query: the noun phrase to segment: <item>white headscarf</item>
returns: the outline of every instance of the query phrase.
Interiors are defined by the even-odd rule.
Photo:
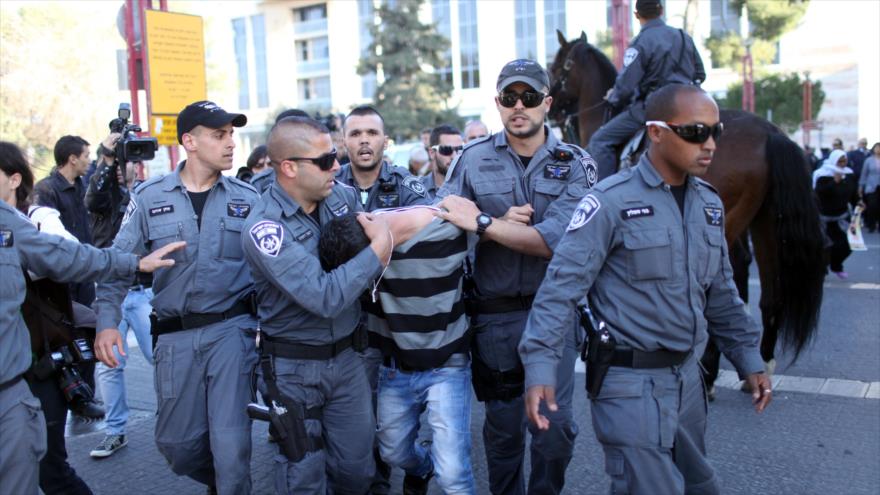
[[[845,175],[854,173],[850,167],[844,167],[842,168],[837,166],[838,161],[842,158],[846,158],[846,153],[842,150],[836,149],[831,152],[829,156],[817,170],[813,174],[813,188],[815,188],[819,178],[824,177],[832,177],[836,174],[841,174]]]

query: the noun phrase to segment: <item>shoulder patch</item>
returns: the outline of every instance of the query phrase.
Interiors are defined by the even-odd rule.
[[[711,207],[707,206],[703,208],[706,221],[707,224],[711,226],[721,227],[723,223],[723,209],[716,207]]]
[[[598,183],[598,166],[594,159],[589,154],[584,153],[579,160],[584,171],[588,188],[592,188]]]
[[[587,224],[600,208],[601,204],[597,198],[592,194],[588,194],[580,201],[573,214],[570,222],[566,230],[568,231],[572,231],[580,228]]]
[[[426,189],[416,176],[407,176],[403,181],[403,185],[421,197],[425,197],[426,193]]]
[[[14,246],[14,234],[12,230],[2,229],[4,230],[0,230],[0,247],[5,248],[9,248]]]
[[[134,215],[138,208],[136,199],[135,197],[131,197],[127,206],[123,217],[121,221],[120,227],[126,225],[132,216]]]
[[[637,57],[639,53],[637,49],[633,47],[626,49],[624,55],[623,64],[625,68],[630,65]]]
[[[277,257],[281,249],[284,233],[284,229],[279,223],[268,220],[263,220],[253,225],[250,230],[249,233],[254,244],[262,253],[272,257]]]

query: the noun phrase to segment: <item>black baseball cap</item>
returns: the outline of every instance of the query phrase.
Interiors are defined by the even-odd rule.
[[[177,132],[178,142],[182,145],[182,135],[190,131],[197,126],[200,125],[213,129],[217,129],[231,123],[235,127],[242,127],[246,125],[247,121],[247,117],[243,114],[228,113],[216,104],[210,101],[199,101],[191,104],[186,107],[178,114],[177,123]]]
[[[536,91],[542,91],[543,88],[550,86],[549,77],[547,73],[542,66],[533,60],[523,59],[517,59],[508,63],[502,68],[497,81],[496,89],[499,93],[505,88],[510,85],[517,82],[522,82],[530,86]]]
[[[635,9],[637,12],[649,14],[657,14],[662,7],[662,4],[660,0],[637,0],[636,2]]]

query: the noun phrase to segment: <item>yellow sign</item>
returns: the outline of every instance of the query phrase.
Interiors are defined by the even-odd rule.
[[[183,14],[152,10],[145,10],[146,35],[145,39],[149,81],[149,98],[152,114],[177,114],[187,105],[193,102],[207,99],[203,21],[201,17]]]
[[[177,115],[162,115],[152,114],[150,121],[150,135],[156,138],[160,146],[173,146],[178,144],[176,124],[177,124]]]

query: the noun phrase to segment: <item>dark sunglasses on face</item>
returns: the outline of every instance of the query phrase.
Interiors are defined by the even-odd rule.
[[[333,168],[337,159],[337,150],[334,148],[333,150],[320,156],[315,158],[305,157],[291,157],[284,159],[288,161],[309,161],[318,166],[323,171],[328,171]]]
[[[647,121],[646,126],[655,125],[667,129],[673,132],[682,139],[690,143],[701,144],[707,142],[710,136],[717,142],[720,138],[723,132],[723,123],[718,122],[715,126],[710,126],[700,123],[680,125],[659,121]]]
[[[464,147],[462,146],[439,145],[435,145],[431,148],[443,156],[451,156],[456,153],[460,153]]]
[[[498,98],[500,104],[506,108],[513,108],[516,104],[517,100],[520,100],[526,108],[534,108],[540,105],[546,97],[546,94],[534,91],[525,91],[521,93],[516,93],[511,91],[499,93]]]

